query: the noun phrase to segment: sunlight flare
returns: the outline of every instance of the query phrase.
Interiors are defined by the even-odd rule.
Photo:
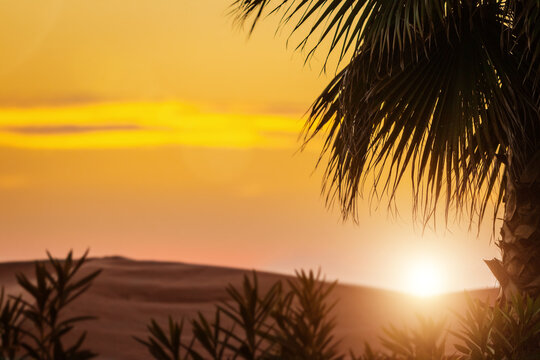
[[[425,260],[421,260],[411,266],[408,273],[408,278],[406,291],[417,296],[425,297],[435,295],[441,293],[443,290],[443,276],[440,267],[433,261]]]

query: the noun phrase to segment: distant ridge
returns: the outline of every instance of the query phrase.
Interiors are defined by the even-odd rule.
[[[97,316],[98,320],[88,322],[83,326],[88,332],[88,346],[100,354],[102,359],[137,360],[149,359],[143,347],[133,341],[132,336],[144,337],[146,324],[151,317],[163,322],[169,314],[176,318],[185,317],[189,319],[194,317],[198,311],[208,315],[212,314],[216,303],[227,300],[225,288],[229,283],[239,286],[243,276],[252,271],[227,267],[188,264],[181,262],[165,262],[146,260],[135,260],[120,256],[93,257],[84,270],[88,272],[98,268],[104,269],[91,289],[73,304],[71,311],[73,315],[81,313]],[[354,348],[358,354],[362,349],[365,340],[377,345],[380,328],[391,322],[399,326],[408,321],[413,321],[416,313],[438,316],[451,315],[449,309],[463,309],[465,302],[463,293],[440,295],[432,298],[420,299],[393,291],[339,283],[334,292],[334,300],[338,301],[336,308],[337,325],[336,336],[344,338],[343,348]],[[0,263],[0,281],[9,293],[16,294],[20,292],[14,277],[15,272],[23,272],[32,277],[33,261]],[[266,272],[258,272],[261,289],[267,288],[275,281],[290,278],[290,276]],[[485,289],[469,292],[475,297],[496,299],[498,289]]]
[[[97,257],[93,257],[90,259],[95,260],[101,260],[99,259],[106,260],[117,260],[132,261],[136,261],[133,259],[128,257],[117,255],[107,255],[109,256]]]

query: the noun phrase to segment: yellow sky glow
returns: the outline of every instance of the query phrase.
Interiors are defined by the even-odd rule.
[[[300,144],[297,140],[303,124],[300,119],[284,115],[260,114],[237,114],[209,112],[195,106],[172,101],[170,102],[146,102],[94,104],[58,107],[48,107],[13,109],[0,109],[0,146],[39,149],[64,149],[111,148],[174,145],[232,148],[296,148]]]
[[[321,136],[303,153],[296,152],[302,143],[297,139],[306,118],[302,116],[336,72],[329,63],[328,73],[320,73],[325,60],[324,48],[305,64],[306,51],[293,51],[303,33],[293,36],[286,50],[287,30],[276,32],[279,16],[264,20],[248,40],[247,31],[234,28],[229,12],[232,0],[98,0],[21,0],[0,2],[0,210],[0,239],[4,240],[0,261],[42,257],[46,248],[61,256],[71,248],[81,252],[89,246],[94,256],[117,254],[130,257],[205,263],[292,273],[294,269],[320,267],[332,279],[402,290],[410,289],[402,277],[412,266],[410,259],[429,248],[428,262],[445,263],[447,281],[441,290],[494,285],[495,281],[481,260],[495,256],[498,251],[489,241],[489,223],[478,241],[468,232],[467,224],[442,234],[412,227],[410,188],[399,189],[399,221],[390,220],[384,203],[377,212],[366,198],[359,202],[359,224],[341,223],[338,207],[328,211],[320,194],[322,171],[314,172],[322,142]],[[412,283],[423,279],[413,274]]]

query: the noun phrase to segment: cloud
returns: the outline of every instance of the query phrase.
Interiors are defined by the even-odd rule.
[[[147,128],[133,124],[128,124],[124,125],[120,124],[115,125],[47,125],[43,126],[41,125],[9,126],[0,128],[2,131],[16,134],[27,135],[52,135],[73,134],[77,134],[95,132],[120,131],[135,131],[144,130]]]
[[[145,146],[185,146],[194,147],[296,149],[300,146],[297,138],[303,124],[294,116],[247,113],[215,112],[195,105],[172,101],[165,102],[138,102],[93,104],[58,107],[28,108],[0,108],[0,146],[23,148],[49,148],[53,149],[138,147]]]
[[[297,131],[283,130],[263,130],[259,132],[260,134],[266,137],[273,138],[285,138],[295,140],[299,138],[299,134],[301,134]]]
[[[301,103],[302,104],[290,103],[274,103],[260,108],[260,112],[264,114],[287,115],[298,116],[300,117],[308,111],[309,109],[305,104]]]

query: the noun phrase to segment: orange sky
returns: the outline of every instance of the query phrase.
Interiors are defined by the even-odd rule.
[[[292,272],[295,268],[321,266],[331,279],[403,290],[404,274],[412,264],[428,259],[441,265],[443,288],[457,290],[467,287],[492,286],[496,283],[481,260],[498,255],[495,245],[489,243],[489,223],[479,240],[467,232],[467,224],[436,232],[415,230],[410,219],[408,188],[400,193],[401,219],[392,220],[384,210],[370,212],[367,202],[362,206],[360,225],[342,224],[337,211],[327,211],[320,193],[321,171],[313,173],[318,147],[316,142],[304,153],[296,154],[303,113],[329,78],[320,74],[321,64],[317,58],[304,67],[302,55],[285,48],[286,34],[274,36],[275,21],[266,22],[248,42],[245,33],[233,28],[227,8],[231,0],[180,1],[176,0],[41,0],[0,1],[0,77],[0,236],[3,246],[0,261],[42,257],[46,248],[59,255],[72,247],[79,251],[91,246],[93,255],[117,254],[137,258],[174,260]]]

